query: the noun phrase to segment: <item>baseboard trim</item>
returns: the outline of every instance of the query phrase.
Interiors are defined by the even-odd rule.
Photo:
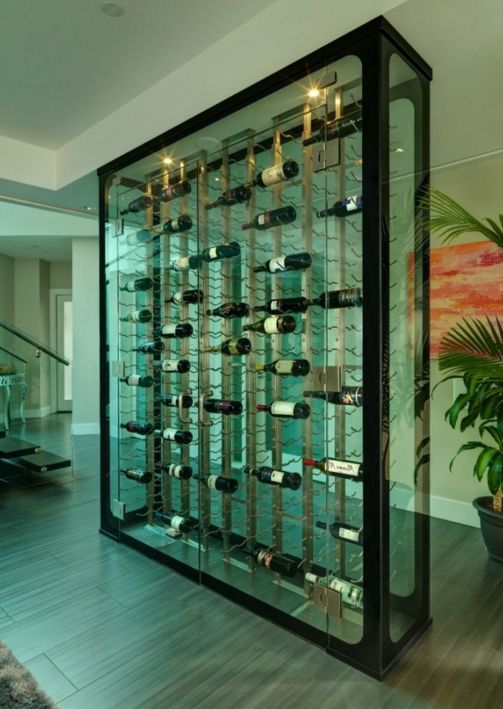
[[[86,435],[100,435],[100,427],[98,423],[87,423],[77,424],[73,423],[71,427],[71,436]]]
[[[438,496],[431,496],[430,503],[430,516],[441,519],[478,528],[480,527],[480,520],[477,512],[471,502],[464,502],[450,499]]]
[[[24,415],[26,419],[36,419],[45,417],[54,413],[53,407],[49,406],[38,408],[26,408],[24,411]],[[19,410],[17,410],[15,414],[19,415]]]

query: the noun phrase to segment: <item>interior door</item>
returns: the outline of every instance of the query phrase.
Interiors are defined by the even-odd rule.
[[[73,306],[71,294],[56,294],[56,349],[71,361],[73,356],[72,347],[73,317]],[[68,366],[62,366],[58,365],[56,368],[56,406],[58,412],[72,412],[72,364]]]

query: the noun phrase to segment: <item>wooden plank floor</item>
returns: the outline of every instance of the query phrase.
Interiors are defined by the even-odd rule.
[[[502,706],[501,683],[503,676],[503,566],[488,560],[478,530],[432,519],[432,564],[433,626],[384,682],[378,682],[332,658],[319,649],[129,549],[98,534],[98,439],[92,436],[73,438],[69,436],[70,416],[58,415],[14,427],[13,434],[41,444],[59,455],[68,455],[74,460],[74,478],[64,471],[31,475],[11,483],[0,482],[0,635],[62,709],[191,709],[195,707],[257,709],[280,706],[285,708],[400,709],[427,707],[495,708]]]

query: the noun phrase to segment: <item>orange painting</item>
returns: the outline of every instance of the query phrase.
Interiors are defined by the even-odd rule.
[[[503,316],[503,249],[487,241],[433,248],[431,254],[431,357],[438,357],[440,342],[445,333],[464,317]]]

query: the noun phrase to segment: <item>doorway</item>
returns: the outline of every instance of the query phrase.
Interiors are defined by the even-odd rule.
[[[53,289],[51,293],[52,318],[51,337],[53,347],[65,357],[71,361],[73,357],[73,314],[72,291],[68,289]],[[53,410],[57,412],[72,412],[72,364],[65,366],[54,363],[52,367],[52,392]]]

